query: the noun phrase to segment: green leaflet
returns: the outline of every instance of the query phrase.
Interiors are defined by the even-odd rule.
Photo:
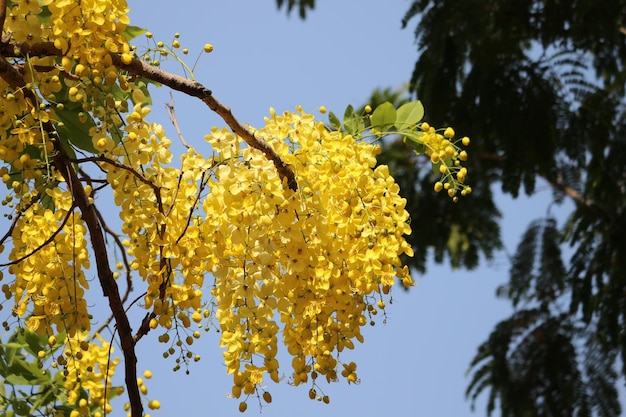
[[[344,113],[344,121],[343,125],[346,133],[351,135],[356,138],[360,138],[362,133],[365,129],[365,125],[363,117],[355,114],[354,109],[352,105],[348,105]]]
[[[418,100],[412,102],[406,103],[397,109],[397,116],[395,122],[395,127],[399,130],[410,127],[417,124],[423,118],[424,114],[424,108],[422,103]]]
[[[389,102],[385,102],[377,107],[372,114],[370,120],[371,124],[371,128],[376,130],[380,132],[385,132],[395,125],[397,118],[397,112],[393,105]]]
[[[333,112],[329,112],[329,121],[331,126],[338,131],[341,130],[342,125],[340,120],[339,119]]]
[[[145,28],[143,28],[136,26],[131,25],[127,25],[123,33],[123,34],[127,41],[129,41],[141,35],[147,31]]]
[[[99,152],[93,145],[91,136],[89,133],[90,129],[97,127],[94,121],[89,115],[84,122],[80,120],[81,113],[86,114],[79,107],[74,109],[66,109],[56,112],[56,117],[64,125],[57,125],[57,131],[62,141],[69,143],[80,149],[91,153],[98,154]]]

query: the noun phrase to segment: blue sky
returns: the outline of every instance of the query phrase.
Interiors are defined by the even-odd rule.
[[[149,28],[156,40],[171,41],[174,33],[179,32],[181,45],[190,49],[188,61],[191,65],[205,42],[215,46],[213,54],[201,56],[195,73],[196,79],[212,90],[216,98],[231,107],[238,119],[259,126],[271,105],[279,111],[290,110],[299,104],[312,113],[321,105],[340,114],[347,104],[362,105],[375,87],[399,87],[409,79],[416,57],[412,28],[401,30],[400,20],[411,2],[361,0],[321,1],[305,22],[277,11],[274,0],[187,1],[177,2],[155,0],[148,2],[130,1],[132,24]],[[398,291],[388,309],[389,320],[365,331],[365,342],[349,355],[357,364],[361,384],[349,386],[343,381],[322,387],[331,398],[329,406],[307,398],[308,387],[292,387],[287,384],[290,359],[283,357],[285,380],[280,384],[268,383],[274,402],[262,409],[262,416],[336,416],[354,414],[364,417],[386,415],[400,417],[419,416],[430,417],[484,415],[484,401],[479,403],[475,414],[463,394],[468,381],[465,373],[478,345],[486,338],[495,323],[511,312],[507,302],[495,299],[495,288],[507,280],[508,264],[506,253],[502,252],[491,262],[472,272],[451,270],[444,266],[432,265],[424,276],[415,276],[419,284],[406,295]],[[239,401],[227,398],[232,381],[225,372],[216,333],[208,333],[195,345],[203,360],[190,366],[190,374],[170,371],[175,363],[160,357],[165,347],[156,341],[157,334],[147,335],[138,346],[139,370],[150,369],[154,375],[148,384],[150,399],[159,398],[162,408],[152,416],[187,415],[235,416]],[[543,214],[550,191],[545,187],[533,201],[500,198],[499,203],[504,215],[503,231],[507,249],[513,253],[519,237],[528,223]],[[202,136],[214,125],[225,125],[198,101],[175,94],[176,112],[187,142],[203,144]],[[161,89],[154,93],[153,119],[166,125],[170,137],[176,138],[164,111],[164,103],[169,100],[169,91]],[[250,397],[247,415],[258,415],[256,399]],[[167,64],[166,69],[181,73],[181,65]],[[412,219],[412,227],[417,228],[426,219]],[[141,38],[136,43],[143,46],[145,40]],[[460,204],[472,204],[469,198]],[[457,132],[471,137],[471,132]]]

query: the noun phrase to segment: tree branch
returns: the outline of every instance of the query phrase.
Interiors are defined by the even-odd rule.
[[[608,214],[593,201],[585,197],[573,188],[563,183],[559,180],[552,180],[541,174],[537,173],[538,176],[542,178],[554,189],[568,196],[576,203],[587,207],[588,208],[596,209],[605,214]],[[486,153],[486,152],[479,155],[479,159],[492,162],[500,163],[504,158],[503,156],[493,153]]]
[[[74,203],[79,209],[88,228],[95,259],[99,281],[104,294],[108,298],[110,308],[115,318],[121,346],[124,357],[125,373],[125,382],[128,393],[132,417],[141,417],[144,413],[137,381],[136,365],[137,361],[131,327],[122,302],[117,284],[110,268],[107,250],[101,225],[98,220],[95,208],[91,203],[67,153],[57,135],[52,122],[41,122],[44,130],[54,144],[55,153],[53,159],[53,163],[58,172],[63,176],[73,197]],[[4,57],[0,55],[0,76],[15,90],[22,90],[26,98],[30,100],[34,107],[37,102],[37,98],[31,89],[27,88],[24,80],[20,74]]]
[[[143,408],[136,379],[136,364],[135,343],[129,321],[123,306],[118,287],[109,264],[107,249],[103,231],[103,225],[98,218],[97,212],[88,197],[69,156],[61,143],[51,122],[46,122],[41,125],[53,141],[55,152],[53,163],[67,183],[75,204],[81,212],[88,229],[94,254],[99,279],[104,295],[108,298],[110,307],[116,322],[125,363],[125,380],[133,417],[140,417],[143,413]],[[263,139],[256,136],[236,119],[229,108],[215,99],[210,90],[198,82],[190,80],[148,65],[140,60],[133,59],[128,63],[123,62],[118,54],[110,54],[115,66],[130,73],[162,84],[193,97],[198,98],[223,119],[229,127],[251,147],[261,151],[273,163],[282,179],[291,190],[297,190],[298,185],[293,171]],[[32,90],[25,88],[26,84],[18,69],[7,61],[5,57],[62,56],[62,52],[49,42],[25,42],[18,45],[9,44],[8,39],[0,42],[0,75],[14,90],[22,90],[25,96],[35,105],[38,101]],[[6,15],[6,0],[0,0],[0,7],[4,3],[0,16],[0,22]],[[136,337],[137,341],[145,331],[141,328]],[[139,177],[142,181],[154,186],[151,182]],[[160,292],[165,290],[165,279]],[[143,319],[142,328],[149,320]],[[157,187],[155,193],[159,196]]]
[[[258,138],[247,128],[236,119],[230,108],[221,103],[212,96],[212,92],[199,82],[190,80],[149,65],[138,59],[133,59],[128,63],[123,62],[120,55],[111,53],[111,58],[114,65],[134,75],[146,78],[168,86],[172,89],[200,99],[213,111],[219,115],[233,131],[243,139],[249,146],[262,152],[275,166],[281,178],[287,182],[287,186],[292,190],[297,190],[298,185],[294,173],[290,168],[270,146],[263,138]],[[53,43],[47,42],[25,42],[18,45],[14,45],[6,43],[0,44],[0,55],[7,57],[45,56],[62,56],[63,52],[55,48]]]
[[[4,30],[4,24],[6,17],[7,5],[7,1],[5,0],[0,0],[0,36]]]
[[[56,168],[67,182],[76,203],[88,228],[96,262],[99,280],[105,296],[108,297],[110,307],[115,319],[121,346],[124,355],[125,375],[125,381],[131,406],[131,416],[136,417],[141,417],[143,413],[143,408],[137,382],[135,346],[132,335],[132,330],[121,299],[118,287],[109,264],[107,250],[102,228],[95,209],[91,203],[73,167],[70,159],[54,132],[52,124],[48,122],[44,129],[55,138],[54,143],[56,154],[53,161]]]
[[[190,80],[149,65],[139,59],[134,59],[126,65],[118,54],[110,54],[114,65],[135,75],[147,78],[165,85],[175,90],[200,99],[213,111],[219,115],[235,133],[245,140],[249,146],[264,153],[269,160],[273,162],[280,176],[286,181],[289,188],[295,191],[298,187],[295,175],[274,150],[262,139],[257,137],[237,120],[232,113],[230,108],[224,105],[214,98],[210,90],[197,81]]]

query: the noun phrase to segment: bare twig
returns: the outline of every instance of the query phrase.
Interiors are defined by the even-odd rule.
[[[103,155],[102,155],[77,159],[73,159],[70,161],[76,163],[87,162],[103,162],[111,165],[115,167],[120,169],[125,170],[131,173],[141,182],[147,185],[152,189],[155,194],[155,198],[161,207],[161,199],[160,194],[159,187],[147,178],[142,174],[131,167],[109,158]]]
[[[17,223],[21,217],[24,212],[38,201],[40,200],[36,199],[32,199],[30,202],[20,209],[14,217],[11,224],[9,228],[5,234],[1,239],[0,237],[0,245],[4,244],[5,241],[11,236],[14,229]]]
[[[185,234],[191,222],[194,211],[199,203],[200,197],[207,183],[205,179],[206,172],[203,172],[199,182],[198,192],[195,199],[193,204],[189,211],[189,212],[185,226],[183,230],[177,239],[175,244],[178,244]]]
[[[188,149],[193,149],[193,147],[188,144],[184,138],[177,119],[175,111],[174,101],[174,97],[171,91],[170,92],[171,103],[166,103],[165,106],[168,112],[169,117],[173,125],[182,144]]]
[[[41,250],[46,246],[51,243],[60,232],[67,223],[72,214],[75,207],[73,204],[72,207],[68,211],[66,215],[61,223],[55,231],[42,243],[34,249],[29,253],[15,260],[11,261],[7,263],[0,264],[0,267],[4,267],[17,264],[30,257],[34,255]]]
[[[96,211],[98,218],[102,225],[103,229],[106,233],[112,237],[120,252],[122,257],[123,264],[126,270],[126,281],[127,287],[123,297],[122,296],[122,301],[124,304],[127,300],[129,295],[133,288],[132,283],[132,279],[130,271],[131,270],[129,261],[124,247],[122,241],[118,235],[107,225],[100,211],[96,207]]]

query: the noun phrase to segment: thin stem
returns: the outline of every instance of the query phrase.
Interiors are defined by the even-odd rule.
[[[49,244],[54,241],[55,237],[61,232],[63,228],[67,223],[69,219],[73,213],[75,206],[73,205],[68,211],[65,216],[63,220],[59,226],[46,240],[37,247],[27,254],[19,258],[14,260],[7,263],[0,264],[0,267],[4,267],[17,264],[30,257],[34,255],[42,249]]]
[[[182,144],[188,149],[193,149],[193,147],[188,144],[184,138],[177,119],[175,111],[174,100],[174,96],[170,91],[171,104],[166,102],[165,106],[168,113],[170,119],[173,125]]]

